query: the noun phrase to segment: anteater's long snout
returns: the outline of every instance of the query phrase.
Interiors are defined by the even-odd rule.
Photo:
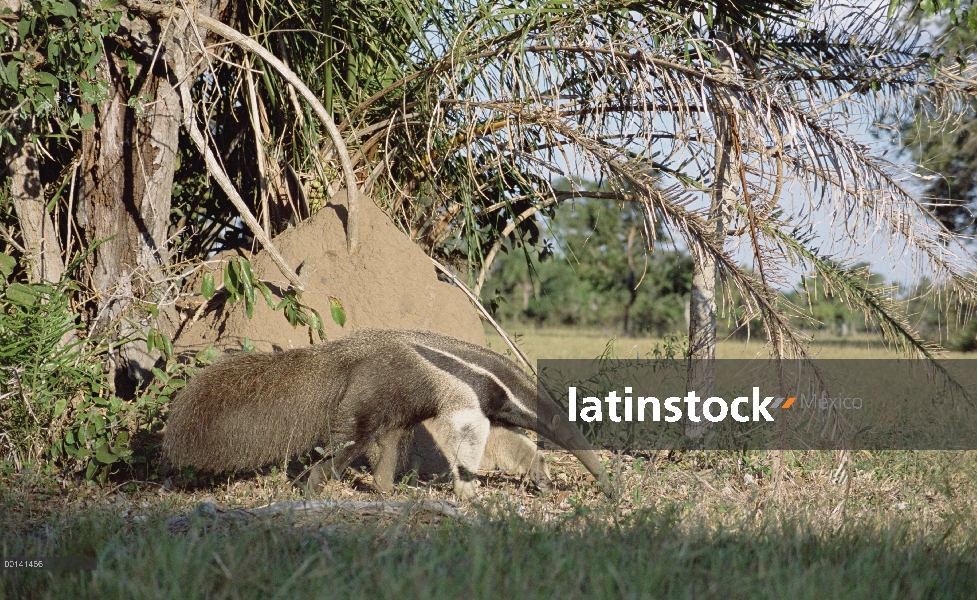
[[[540,433],[574,455],[597,480],[605,494],[611,495],[612,489],[609,481],[596,453],[589,442],[579,429],[573,426],[569,421],[567,416],[552,399],[545,395],[541,395],[538,399],[537,411],[539,419]]]

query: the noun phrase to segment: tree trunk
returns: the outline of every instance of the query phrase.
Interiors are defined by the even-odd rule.
[[[78,202],[75,216],[85,244],[101,243],[85,262],[91,285],[97,296],[90,308],[90,333],[125,339],[151,326],[171,337],[179,322],[168,298],[167,270],[171,257],[168,241],[172,190],[182,117],[181,100],[173,73],[166,66],[175,59],[191,65],[199,56],[199,37],[184,13],[168,21],[123,18],[119,39],[124,41],[140,72],[133,81],[140,82],[139,89],[129,90],[125,61],[119,55],[120,47],[106,40],[106,51],[97,67],[99,77],[109,83],[108,97],[99,107],[87,107],[95,112],[95,126],[83,135]],[[121,344],[115,392],[123,396],[134,391],[134,383],[148,378],[158,357],[147,354],[142,338]],[[201,14],[218,18],[231,12],[228,0],[204,0],[196,9]],[[130,108],[129,99],[148,97],[150,102]],[[148,307],[159,307],[158,317],[152,317]],[[191,76],[182,85],[193,85]]]
[[[24,244],[25,257],[29,270],[29,281],[34,282],[58,282],[64,274],[64,263],[61,256],[60,240],[57,238],[52,219],[46,210],[45,199],[40,181],[39,167],[34,146],[29,135],[21,132],[18,146],[7,146],[5,153],[11,185],[10,192],[12,202],[17,215]]]
[[[629,298],[624,307],[623,322],[623,334],[630,337],[633,333],[632,319],[630,314],[631,310],[637,299],[637,281],[636,274],[630,269],[625,279],[625,285],[629,294]]]
[[[108,67],[99,74],[114,84],[107,102],[96,114],[96,126],[83,135],[80,192],[78,218],[86,244],[105,239],[89,260],[92,281],[97,291],[111,293],[99,299],[95,325],[96,333],[110,326],[132,301],[131,292],[142,298],[163,278],[162,270],[168,263],[167,234],[180,119],[179,99],[168,82],[155,76],[150,76],[140,92],[150,94],[156,102],[144,118],[137,117],[135,109],[128,107],[125,85],[118,77],[122,62],[109,54],[100,67]],[[114,294],[112,290],[123,292],[125,297]]]
[[[716,296],[717,268],[714,258],[703,247],[693,252],[693,274],[690,297],[689,324],[689,359],[687,375],[687,392],[695,391],[698,397],[705,399],[714,394],[717,335],[717,309]],[[729,100],[714,98],[711,107],[716,135],[715,152],[715,178],[710,200],[709,223],[714,243],[721,247],[739,194],[734,145]],[[685,420],[685,435],[694,439],[703,437],[708,429],[706,420],[699,415],[700,421]],[[717,54],[727,68],[733,64],[725,43],[725,36],[720,35]]]
[[[629,294],[629,297],[624,308],[623,321],[623,334],[626,336],[632,336],[632,328],[630,312],[637,298],[638,283],[638,279],[634,269],[633,252],[634,241],[637,233],[637,228],[632,226],[629,231],[626,244],[626,255],[628,271],[624,279],[624,284]]]
[[[167,79],[162,61],[157,61],[153,73],[148,73],[149,61],[142,65],[145,76],[142,86],[132,92],[133,97],[149,96],[152,100],[145,112],[127,105],[130,93],[123,75],[126,63],[109,48],[97,68],[100,78],[110,83],[109,96],[100,107],[88,107],[96,113],[95,126],[83,134],[79,192],[76,216],[85,247],[101,242],[88,258],[86,265],[92,288],[98,295],[92,310],[90,334],[129,337],[150,325],[171,336],[176,324],[171,314],[167,319],[152,319],[145,307],[138,304],[157,305],[165,299],[166,268],[170,260],[168,236],[172,189],[181,121],[180,98]],[[133,390],[132,384],[148,378],[157,358],[144,353],[144,341],[125,342],[120,348],[119,366],[125,370],[116,374],[117,393],[126,396]]]
[[[63,277],[64,263],[61,256],[61,249],[51,217],[47,214],[45,200],[40,180],[40,169],[32,136],[34,130],[32,124],[23,124],[16,133],[16,145],[5,145],[4,155],[11,184],[10,195],[18,220],[24,244],[24,259],[27,263],[30,282],[57,282]],[[9,10],[11,14],[19,16],[22,6],[20,0],[0,0],[0,11]],[[19,48],[19,30],[15,27],[5,34],[11,38],[11,48]]]
[[[694,264],[690,299],[689,322],[689,360],[687,376],[687,392],[695,391],[699,397],[705,399],[714,394],[717,335],[717,309],[716,296],[717,268],[714,258],[703,249],[699,251]],[[716,167],[716,178],[711,198],[710,213],[710,229],[721,245],[737,195],[732,157],[733,147],[728,127],[722,126],[722,135],[718,135],[721,119],[717,118]],[[705,434],[707,422],[701,416],[698,423],[686,421],[686,435],[691,438],[698,438]]]

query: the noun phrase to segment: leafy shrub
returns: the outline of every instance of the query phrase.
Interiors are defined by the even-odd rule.
[[[85,339],[78,336],[79,320],[71,305],[71,295],[77,288],[68,278],[56,284],[8,282],[16,263],[11,257],[0,254],[0,359],[0,458],[17,469],[31,465],[46,473],[61,469],[84,472],[89,479],[105,481],[116,462],[133,460],[131,443],[137,431],[154,431],[161,428],[160,410],[174,389],[183,382],[172,367],[170,374],[157,369],[162,385],[156,384],[134,401],[124,401],[111,393],[103,367],[109,348],[104,340]]]
[[[71,297],[79,289],[68,277],[56,284],[11,282],[17,262],[11,257],[0,253],[0,460],[18,470],[29,465],[48,473],[58,470],[84,472],[87,479],[103,482],[122,464],[146,463],[149,449],[141,442],[162,429],[166,404],[196,370],[195,365],[183,365],[174,359],[172,342],[153,328],[146,333],[147,352],[159,349],[165,359],[165,366],[153,368],[154,377],[134,400],[123,400],[113,393],[108,381],[114,374],[105,366],[111,350],[110,340],[80,337],[79,317],[72,309]],[[255,278],[249,262],[240,258],[230,262],[224,273],[223,287],[218,291],[211,275],[203,278],[203,295],[209,299],[219,292],[229,303],[244,301],[249,318],[259,292],[272,308],[280,310],[293,326],[304,325],[323,340],[325,336],[319,312],[301,303],[296,292],[289,292],[276,305],[266,284]],[[332,320],[343,326],[346,313],[337,300],[329,298]],[[212,347],[197,355],[195,364],[205,363],[216,357]]]

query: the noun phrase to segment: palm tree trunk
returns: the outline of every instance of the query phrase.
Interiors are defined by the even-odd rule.
[[[687,374],[687,392],[695,391],[698,397],[705,399],[714,394],[715,380],[715,362],[717,342],[717,310],[716,295],[717,269],[714,257],[703,248],[693,248],[694,263],[689,315],[689,360]],[[713,98],[710,108],[713,116],[716,139],[714,152],[715,175],[710,202],[709,221],[714,243],[721,246],[739,194],[734,141],[732,137],[734,130],[731,123],[731,99]],[[699,422],[693,422],[687,418],[685,422],[685,434],[690,438],[700,438],[707,432],[707,422],[698,414]],[[733,63],[723,35],[716,35],[720,45],[716,52],[726,68],[731,68]]]

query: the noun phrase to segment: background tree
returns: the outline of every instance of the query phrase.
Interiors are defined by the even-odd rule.
[[[954,114],[944,114],[945,104],[940,94],[926,90],[914,96],[913,102],[920,110],[907,121],[893,123],[892,129],[900,134],[899,140],[909,151],[922,177],[928,182],[923,188],[922,199],[927,208],[945,228],[963,238],[973,251],[977,227],[977,103],[973,99],[954,108]],[[977,59],[977,11],[972,3],[908,3],[903,7],[904,19],[914,22],[933,17],[942,27],[931,43],[935,54],[943,56],[947,63],[956,65],[963,74]],[[977,349],[977,304],[971,301],[951,303],[943,315],[931,308],[930,304],[939,304],[938,296],[926,293],[912,295],[911,308],[926,329],[937,332],[937,339],[947,339],[947,346],[955,350],[970,351]],[[927,284],[913,291],[929,291]]]
[[[910,151],[915,162],[929,181],[924,191],[924,199],[928,208],[948,230],[972,236],[977,232],[974,208],[977,204],[977,103],[973,100],[952,107],[957,111],[948,117],[942,113],[946,106],[940,94],[925,90],[913,97],[914,104],[920,109],[910,120],[894,124],[902,135],[901,141]],[[935,18],[939,28],[931,44],[934,52],[963,73],[977,60],[977,10],[970,2],[950,3],[937,1],[924,3],[909,2],[902,6],[904,20],[915,23],[927,18]]]
[[[581,188],[592,188],[595,196],[566,203],[554,212],[544,226],[555,250],[546,245],[542,251],[528,239],[512,238],[512,248],[504,259],[498,261],[483,297],[496,304],[496,311],[510,319],[531,319],[538,323],[594,325],[617,329],[628,335],[649,331],[662,335],[687,327],[686,312],[692,267],[688,255],[669,247],[669,242],[661,230],[649,236],[656,240],[654,251],[648,248],[645,215],[634,205],[596,196],[600,186],[582,183]],[[557,182],[556,188],[566,187],[566,182]]]

